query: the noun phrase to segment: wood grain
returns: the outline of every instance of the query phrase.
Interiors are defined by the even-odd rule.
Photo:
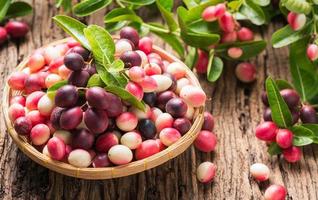
[[[258,77],[257,82],[251,85],[246,85],[238,82],[234,75],[234,65],[227,64],[222,77],[215,85],[208,83],[204,77],[200,77],[203,87],[211,100],[207,102],[207,107],[216,117],[216,133],[218,137],[218,147],[215,153],[208,154],[198,152],[192,147],[178,157],[156,168],[133,176],[103,181],[88,181],[67,177],[48,170],[33,162],[19,151],[8,135],[2,117],[0,119],[0,199],[97,199],[224,199],[228,200],[247,199],[261,199],[265,189],[270,183],[284,184],[288,190],[288,199],[298,200],[318,199],[318,164],[317,160],[318,152],[317,146],[309,146],[304,149],[304,156],[300,163],[291,165],[276,157],[270,158],[266,152],[266,146],[254,137],[254,131],[257,124],[262,121],[261,115],[263,107],[261,103],[260,94],[264,87],[264,81],[267,76],[271,75],[276,78],[285,78],[289,79],[290,75],[288,71],[288,49],[273,49],[269,44],[267,50],[252,61],[258,66]],[[1,76],[0,81],[2,86],[8,75],[23,58],[31,53],[33,49],[65,37],[65,33],[53,24],[51,17],[58,13],[54,6],[54,1],[45,1],[33,0],[35,11],[33,16],[26,19],[31,26],[31,31],[24,41],[10,42],[0,49],[0,70]],[[196,165],[207,160],[211,160],[219,166],[215,182],[207,185],[203,185],[197,182],[195,175]],[[269,183],[259,184],[250,178],[248,171],[250,165],[255,162],[263,162],[269,165],[272,172]],[[270,40],[270,35],[283,24],[276,23],[263,28],[261,37]],[[86,23],[96,23],[102,25],[102,17],[105,11],[101,11],[86,19]]]

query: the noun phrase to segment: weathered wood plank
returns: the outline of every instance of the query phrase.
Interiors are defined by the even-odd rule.
[[[258,184],[249,177],[248,169],[253,162],[264,162],[269,165],[272,170],[270,182],[284,184],[289,190],[289,199],[318,199],[318,192],[317,161],[318,149],[315,145],[304,149],[304,157],[299,164],[291,165],[276,157],[270,158],[265,150],[266,146],[254,137],[254,131],[257,124],[262,120],[261,113],[263,108],[261,103],[260,96],[265,78],[269,75],[282,78],[289,78],[288,65],[288,52],[286,48],[277,50],[268,46],[265,52],[258,56],[254,61],[258,67],[258,79],[255,84],[247,85],[239,83],[234,77],[234,66],[228,64],[222,77],[215,86],[207,82],[204,77],[200,77],[203,87],[211,100],[207,102],[207,109],[212,111],[216,118],[216,133],[218,137],[218,147],[216,152],[211,154],[200,153],[192,147],[178,157],[154,169],[139,174],[113,180],[97,181],[88,181],[64,176],[48,170],[33,162],[19,151],[7,134],[3,119],[0,119],[0,199],[137,199],[261,199],[265,189],[270,183]],[[34,16],[26,19],[32,25],[31,30],[25,42],[14,43],[10,42],[0,50],[0,84],[3,85],[7,76],[19,62],[34,49],[55,40],[63,38],[65,34],[51,22],[51,17],[58,13],[54,6],[54,1],[39,1],[33,0],[35,11]],[[206,185],[198,184],[195,175],[196,166],[206,160],[211,160],[218,165],[218,175],[213,183]],[[269,41],[271,35],[276,28],[281,27],[280,22],[262,29],[264,38]],[[102,24],[102,17],[105,11],[101,11],[87,18],[85,22]]]

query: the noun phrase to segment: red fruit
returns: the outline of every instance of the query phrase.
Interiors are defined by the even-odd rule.
[[[29,67],[31,72],[36,72],[38,71],[45,66],[45,60],[42,54],[36,53],[38,54],[33,54],[29,59],[27,66]]]
[[[14,128],[16,132],[20,135],[29,135],[32,128],[32,124],[31,120],[27,119],[29,118],[24,117],[20,117],[16,119],[14,123]]]
[[[197,71],[197,73],[206,73],[207,71],[208,62],[209,56],[208,58],[208,53],[204,51],[199,49],[198,52],[198,59],[196,65],[195,63],[195,67]]]
[[[107,132],[101,135],[97,138],[95,146],[96,150],[100,152],[107,153],[110,148],[115,145],[119,144],[119,142],[118,138],[114,132]]]
[[[25,98],[25,97],[18,95],[19,96],[15,96],[11,97],[10,101],[10,105],[15,104],[13,103],[17,103],[23,106],[25,106],[26,99]]]
[[[15,103],[16,104],[12,104],[9,108],[8,111],[9,117],[11,121],[15,121],[17,118],[25,116],[25,109],[21,104]]]
[[[33,145],[42,145],[46,143],[50,137],[50,130],[48,126],[44,124],[39,124],[35,126],[34,126],[31,131],[30,137]]]
[[[26,114],[26,118],[27,118],[32,122],[32,126],[34,126],[38,124],[45,123],[45,121],[46,121],[44,116],[42,116],[38,110],[34,110],[30,111],[30,112]]]
[[[225,32],[233,32],[235,28],[235,25],[233,17],[229,12],[225,12],[225,14],[220,18],[219,19],[219,24],[221,29]]]
[[[229,57],[233,58],[234,59],[240,58],[243,54],[243,50],[241,48],[237,47],[232,47],[230,48],[229,48],[227,52]]]
[[[294,31],[297,31],[301,29],[305,26],[306,22],[306,15],[302,13],[300,14],[294,12],[290,12],[287,17],[287,20],[289,24]]]
[[[212,181],[215,176],[216,172],[216,165],[211,162],[208,162],[208,161],[200,164],[197,169],[197,178],[200,182],[204,183],[208,183],[208,182]]]
[[[7,32],[5,28],[1,27],[0,28],[0,45],[4,43],[7,39]]]
[[[23,22],[13,21],[9,21],[5,26],[5,28],[7,32],[10,36],[10,37],[15,38],[21,38],[25,36],[29,30],[29,28],[27,24]]]
[[[63,141],[60,139],[56,137],[52,137],[48,142],[47,144],[47,148],[51,158],[57,160],[62,160],[64,157],[66,153],[66,147]]]
[[[146,54],[148,54],[152,52],[152,39],[148,37],[144,37],[140,39],[139,42],[138,46],[140,50],[144,52]]]
[[[27,96],[26,101],[26,107],[27,107],[29,111],[34,110],[36,110],[37,109],[39,100],[45,95],[45,93],[41,91],[36,91]]]
[[[129,78],[134,82],[138,83],[142,81],[145,76],[145,72],[143,68],[137,66],[133,66],[135,67],[130,68],[128,74],[129,74]]]
[[[213,131],[214,125],[214,118],[211,113],[207,112],[204,112],[204,122],[202,126],[202,130]]]
[[[256,127],[256,137],[261,140],[268,141],[275,141],[276,137],[276,133],[278,129],[278,128],[275,123],[268,121],[261,124]]]
[[[164,128],[164,129],[160,131],[159,137],[161,141],[165,146],[169,146],[173,144],[178,141],[181,137],[181,135],[179,131],[177,129],[173,128]]]
[[[315,44],[310,44],[307,48],[307,57],[312,61],[314,61],[318,59],[318,46]]]
[[[264,195],[265,199],[266,200],[285,200],[287,192],[285,187],[280,185],[273,185],[269,186],[266,190]]]
[[[298,147],[293,146],[291,147],[283,150],[283,154],[284,158],[287,162],[294,163],[300,160],[301,158],[302,152],[300,148]]]
[[[128,92],[135,96],[138,100],[142,100],[143,96],[144,92],[143,94],[143,88],[139,85],[135,83],[131,82],[128,82],[128,83],[125,88]]]
[[[254,179],[258,180],[259,181],[265,181],[269,179],[270,171],[268,167],[264,164],[260,163],[256,163],[250,166],[250,173]]]
[[[255,65],[252,64],[247,62],[243,62],[243,63],[238,64],[235,70],[236,77],[241,81],[245,83],[249,83],[255,81],[256,77],[256,69]]]
[[[241,41],[250,41],[254,40],[254,35],[253,31],[248,28],[244,27],[242,27],[237,33],[238,39]]]
[[[231,43],[236,41],[237,40],[237,36],[238,36],[236,32],[235,31],[233,32],[225,32],[222,34],[221,43]]]
[[[209,152],[214,151],[215,147],[217,143],[217,138],[215,134],[209,131],[201,130],[203,131],[200,131],[195,141],[194,142],[195,147],[201,151],[205,152]]]
[[[135,154],[135,158],[138,160],[145,159],[143,158],[149,157],[159,152],[159,146],[156,141],[157,140],[150,139],[148,140],[146,140],[136,149]]]
[[[292,146],[293,138],[293,134],[290,130],[286,129],[278,129],[276,137],[276,141],[277,143],[280,147],[285,149],[288,148]]]
[[[226,10],[225,4],[218,4],[215,6],[210,6],[206,8],[205,9],[202,14],[202,17],[204,21],[211,22],[216,20],[221,17],[225,14]]]
[[[44,85],[45,87],[45,81],[44,77],[43,77],[38,74],[30,74],[25,80],[24,84],[25,86],[25,90],[27,94],[32,93],[32,92],[41,90]]]
[[[25,86],[25,81],[28,77],[28,75],[26,73],[22,72],[15,72],[11,74],[8,80],[8,83],[11,89],[16,90],[23,90]]]

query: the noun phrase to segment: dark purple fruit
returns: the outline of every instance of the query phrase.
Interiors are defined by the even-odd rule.
[[[93,133],[98,134],[103,132],[106,131],[106,130],[108,126],[108,118],[107,114],[105,110],[100,110],[92,108],[89,108],[85,111],[84,116],[84,120],[85,124],[89,130]]]
[[[138,125],[138,129],[141,134],[143,138],[148,139],[153,139],[155,137],[156,133],[156,127],[155,125],[151,120],[147,119],[143,119],[139,121]]]
[[[264,121],[272,121],[271,111],[272,110],[268,107],[264,109],[263,116]]]
[[[107,115],[110,117],[116,117],[120,115],[123,111],[123,105],[121,99],[117,96],[113,94],[109,93],[108,94],[108,107],[106,109]]]
[[[88,50],[80,46],[77,46],[73,47],[70,51],[70,52],[75,53],[76,53],[82,56],[82,58],[86,61],[89,59],[90,53]]]
[[[25,117],[20,117],[16,119],[14,123],[14,128],[16,132],[20,135],[29,135],[31,131],[32,127],[32,121]]]
[[[263,91],[261,96],[263,104],[268,107],[269,105],[268,99],[266,91]]]
[[[109,97],[111,94],[105,91],[103,88],[99,87],[90,87],[86,92],[85,97],[86,95],[86,100],[88,101],[89,105],[95,108],[100,109],[105,109],[109,107]]]
[[[62,113],[65,109],[66,108],[56,107],[55,107],[52,112],[50,116],[50,120],[52,124],[53,128],[57,130],[60,129],[60,118]]]
[[[157,97],[156,93],[152,92],[148,93],[144,93],[143,100],[143,101],[151,107],[154,107],[156,103]]]
[[[158,106],[161,110],[165,110],[166,104],[169,100],[176,97],[176,94],[174,92],[170,91],[164,91],[166,92],[161,92],[163,93],[158,94],[157,99],[157,108]]]
[[[94,143],[94,134],[89,131],[90,130],[84,129],[77,129],[73,131],[72,132],[72,143],[71,145],[73,149],[81,149],[90,150]]]
[[[130,68],[134,66],[140,66],[142,61],[140,55],[134,51],[127,51],[123,53],[120,57],[120,58],[124,63],[126,68]]]
[[[68,108],[66,107],[71,107],[75,106],[77,102],[79,97],[78,92],[76,87],[71,85],[65,85],[58,89],[55,96],[55,105],[59,107]]]
[[[75,129],[81,122],[82,121],[83,113],[80,107],[75,107],[66,110],[62,112],[60,119],[60,126],[62,129],[69,130]]]
[[[214,118],[211,113],[207,112],[204,112],[204,122],[202,126],[202,130],[207,130],[212,132],[214,128]]]
[[[124,27],[120,32],[120,38],[123,39],[127,39],[131,41],[134,45],[135,46],[137,47],[139,43],[139,35],[138,33],[134,28],[130,27]]]
[[[89,79],[90,78],[90,74],[87,71],[83,70],[81,71],[73,71],[70,75],[68,79],[68,83],[75,86],[80,87],[86,87]]]
[[[192,124],[191,123],[189,119],[185,118],[177,118],[173,123],[173,128],[177,129],[181,134],[182,135],[183,135],[189,131],[191,127]]]
[[[285,90],[281,90],[280,93],[284,100],[288,106],[289,108],[293,109],[298,106],[300,101],[300,97],[298,93],[295,90],[291,89],[283,89]]]
[[[186,103],[180,98],[173,98],[169,100],[166,105],[165,110],[175,118],[179,118],[184,116],[186,114],[188,107]]]
[[[95,64],[91,64],[87,66],[86,70],[92,77],[92,75],[97,73],[96,67]]]
[[[296,124],[298,122],[300,115],[299,116],[299,112],[296,108],[296,110],[291,110],[292,118],[292,124]]]
[[[312,106],[308,105],[304,105],[304,107],[303,105],[300,111],[300,118],[303,123],[310,123],[314,124],[318,123],[318,121],[316,111]]]
[[[108,160],[108,156],[107,153],[98,153],[92,161],[92,166],[95,168],[103,167],[107,167],[111,165],[111,163],[109,159]]]
[[[64,65],[68,68],[73,71],[77,71],[81,70],[85,67],[85,63],[83,58],[80,54],[71,52],[67,54],[64,58]]]
[[[172,85],[167,89],[174,92],[177,88],[177,81],[175,77],[169,73],[164,73],[163,75],[167,76],[168,77],[172,80]]]

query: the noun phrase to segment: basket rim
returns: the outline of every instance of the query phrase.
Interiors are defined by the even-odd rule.
[[[204,106],[197,108],[197,114],[189,131],[180,138],[177,142],[163,150],[151,156],[141,160],[137,160],[127,164],[123,165],[98,168],[86,167],[88,168],[78,168],[64,162],[54,160],[45,155],[30,144],[24,136],[18,135],[13,126],[8,114],[9,100],[12,95],[12,92],[6,80],[4,88],[2,108],[6,126],[9,134],[21,151],[34,161],[41,165],[54,171],[65,175],[84,179],[97,180],[121,177],[132,175],[158,166],[179,155],[185,151],[192,143],[196,137],[202,126],[204,118],[203,119]],[[158,55],[163,56],[170,62],[180,62],[185,66],[187,74],[187,78],[191,80],[194,85],[201,87],[199,81],[193,73],[184,63],[174,56],[156,45],[154,45],[153,48],[154,52],[160,54]],[[16,67],[14,71],[22,70],[26,65],[30,54]],[[41,47],[40,48],[64,43],[70,38],[66,38],[48,44]],[[180,147],[186,147],[179,152]]]

